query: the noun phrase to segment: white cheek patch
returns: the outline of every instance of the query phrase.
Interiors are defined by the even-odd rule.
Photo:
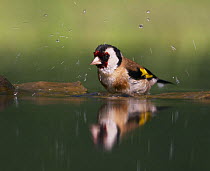
[[[117,63],[118,65],[119,60],[117,56],[115,50],[114,52],[113,48],[109,48],[104,52],[108,52],[110,56],[108,62],[108,64],[107,69],[111,71],[109,72],[112,72],[118,67]]]

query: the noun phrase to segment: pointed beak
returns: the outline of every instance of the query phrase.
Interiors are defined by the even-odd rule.
[[[97,57],[95,57],[93,61],[92,61],[90,65],[98,65],[102,64],[101,60]]]

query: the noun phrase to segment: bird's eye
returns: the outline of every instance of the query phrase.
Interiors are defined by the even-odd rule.
[[[106,52],[105,51],[104,56],[108,56],[109,58],[109,54],[110,53]]]
[[[108,61],[109,57],[110,56],[108,52],[105,52],[103,55],[104,61]]]
[[[108,52],[104,52],[96,51],[94,53],[94,57],[98,56],[100,58],[105,58],[103,59],[108,60],[109,56],[110,56]]]

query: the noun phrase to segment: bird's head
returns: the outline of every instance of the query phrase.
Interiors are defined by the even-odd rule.
[[[116,68],[121,64],[122,60],[122,55],[120,51],[120,50],[115,47],[111,45],[106,44],[102,44],[97,47],[94,53],[94,59],[91,64],[92,65],[96,65],[99,69],[108,68],[106,67],[112,68]]]

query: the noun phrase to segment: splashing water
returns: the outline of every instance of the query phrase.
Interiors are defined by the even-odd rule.
[[[78,75],[77,78],[81,78],[81,75]]]
[[[18,53],[16,56],[16,58],[19,58],[21,55],[21,53]]]
[[[174,144],[172,140],[169,148],[169,159],[170,161],[173,157],[174,148]]]
[[[55,66],[53,66],[50,70],[56,69],[55,68]]]
[[[104,19],[103,22],[108,22],[108,19]]]
[[[196,49],[196,46],[195,41],[193,39],[193,45],[196,52],[197,47]]]
[[[146,13],[149,14],[151,13],[150,10],[147,10]]]
[[[80,63],[79,59],[76,63],[76,65],[79,65]]]
[[[186,73],[188,77],[190,76],[189,72],[187,71],[189,70],[185,70]]]
[[[171,49],[174,51],[177,49],[172,45],[171,44]]]
[[[175,79],[176,83],[177,84],[181,83],[180,82],[177,77],[178,76],[172,78]]]
[[[139,24],[139,28],[142,29],[143,28],[143,24]]]
[[[150,50],[151,55],[153,52],[151,47]]]
[[[85,77],[84,79],[84,83],[87,79],[87,74],[88,76],[87,72],[84,77]]]

